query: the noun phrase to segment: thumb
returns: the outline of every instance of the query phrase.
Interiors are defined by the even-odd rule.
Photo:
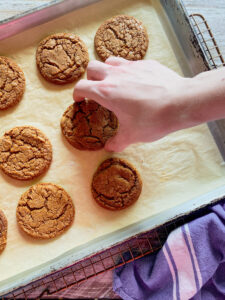
[[[105,150],[111,152],[121,152],[130,144],[127,141],[125,132],[123,130],[119,129],[117,134],[113,137],[108,140],[105,145]]]
[[[114,66],[118,66],[127,64],[131,64],[133,62],[128,60],[127,60],[121,57],[110,56],[110,57],[106,59],[105,64],[111,65]]]

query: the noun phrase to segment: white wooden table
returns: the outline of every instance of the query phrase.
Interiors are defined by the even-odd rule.
[[[205,17],[208,22],[217,41],[221,51],[225,58],[225,0],[183,0],[183,2],[186,6],[189,13],[201,13]],[[0,20],[4,19],[19,13],[30,9],[47,3],[52,0],[0,0]]]

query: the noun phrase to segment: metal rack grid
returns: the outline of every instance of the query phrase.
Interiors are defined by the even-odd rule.
[[[207,22],[204,17],[200,14],[191,14],[190,16],[190,20],[193,27],[197,34],[197,36],[201,44],[206,55],[207,60],[209,65],[211,69],[219,68],[220,67],[225,66],[225,62],[216,41],[210,28]]]
[[[211,205],[205,207],[186,216],[179,217],[151,231],[133,237],[128,240],[96,254],[65,268],[51,274],[45,277],[13,291],[2,298],[3,299],[34,299],[44,297],[48,295],[53,295],[57,292],[61,291],[75,285],[76,286],[94,276],[96,276],[106,271],[111,270],[157,251],[162,247],[170,232],[176,228],[188,222],[209,212]],[[225,65],[225,62],[214,37],[204,17],[199,14],[191,14],[190,19],[191,23],[197,35],[206,54],[210,68],[214,69]]]

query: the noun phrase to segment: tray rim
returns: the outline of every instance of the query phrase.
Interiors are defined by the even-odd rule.
[[[0,40],[3,40],[15,35],[28,29],[42,24],[64,15],[69,12],[73,10],[87,6],[102,0],[52,0],[51,2],[41,5],[26,11],[20,13],[0,21]],[[55,8],[53,11],[53,7]],[[49,13],[51,9],[51,13]]]

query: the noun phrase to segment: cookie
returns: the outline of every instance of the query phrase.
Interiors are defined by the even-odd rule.
[[[30,180],[36,177],[41,175],[49,168],[52,158],[52,147],[47,137],[39,130],[31,126],[23,126],[21,127],[16,127],[5,133],[5,134],[0,140],[0,169],[6,174],[11,177],[15,179],[22,180]]]
[[[140,176],[135,168],[129,163],[124,160],[117,158],[111,158],[104,161],[98,168],[96,172],[93,177],[92,184],[92,193],[94,198],[98,204],[104,208],[111,210],[120,210],[125,208],[131,205],[139,198],[142,188],[142,182]]]
[[[97,103],[92,100],[84,100],[84,101],[75,103],[67,108],[61,120],[61,127],[63,134],[69,143],[76,148],[80,150],[98,150],[104,147],[107,140],[115,135],[117,131],[118,126],[118,122],[117,118],[114,113],[103,107]]]
[[[34,238],[39,239],[47,239],[54,238],[62,234],[69,228],[73,221],[75,212],[74,206],[71,198],[65,190],[61,187],[51,183],[40,183],[29,188],[21,197],[18,204],[16,213],[17,217],[17,221],[19,226],[25,233]]]
[[[10,59],[6,57],[0,56],[0,110],[4,110],[9,108],[15,105],[21,100],[25,90],[25,79],[23,71],[20,68],[15,62]]]
[[[118,15],[105,21],[99,28],[96,33],[94,41],[96,51],[99,57],[104,61],[111,56],[118,56],[124,58],[128,60],[138,60],[143,59],[146,53],[148,46],[148,37],[147,32],[145,28],[141,22],[135,18],[131,16],[122,15]]]
[[[8,225],[7,220],[2,210],[0,210],[0,255],[4,249],[5,249],[7,241],[7,229]]]
[[[47,37],[41,41],[37,49],[36,56],[36,62],[39,70],[42,76],[47,80],[53,83],[58,84],[63,84],[72,82],[80,78],[85,71],[89,60],[88,51],[83,41],[76,35],[68,33],[57,33],[59,34],[54,34]]]

